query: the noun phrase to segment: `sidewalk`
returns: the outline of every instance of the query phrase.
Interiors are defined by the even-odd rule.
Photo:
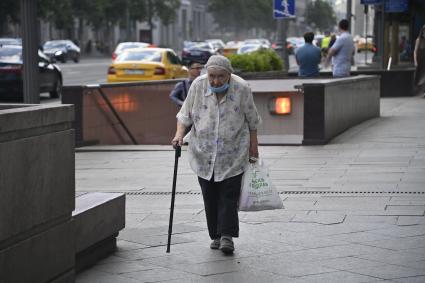
[[[381,98],[381,117],[366,122],[344,133],[325,146],[260,147],[260,155],[271,169],[271,176],[284,201],[285,209],[250,213],[240,213],[240,238],[235,240],[236,249],[234,256],[224,256],[220,251],[210,250],[202,199],[197,181],[187,162],[187,155],[184,150],[180,160],[171,254],[165,253],[167,236],[174,153],[169,147],[123,146],[79,149],[76,155],[76,185],[78,194],[91,191],[127,192],[126,229],[120,233],[117,252],[77,276],[78,283],[165,282],[414,282],[425,282],[425,98]]]

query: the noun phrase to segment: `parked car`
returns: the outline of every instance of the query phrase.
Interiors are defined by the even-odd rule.
[[[263,38],[260,38],[256,39],[248,39],[244,40],[244,44],[259,44],[267,47],[268,48],[272,47],[271,46],[271,44],[269,40]]]
[[[179,58],[172,49],[164,48],[144,48],[140,49],[128,49],[118,56],[116,60],[112,63],[108,69],[107,82],[126,82],[135,81],[158,80],[181,78],[187,77],[188,73],[188,69],[184,66]]]
[[[0,38],[0,45],[22,45],[22,39],[20,38]]]
[[[220,39],[208,39],[205,41],[211,43],[216,50],[216,52],[220,53],[221,55],[223,52],[223,50],[225,46],[224,42]]]
[[[115,49],[112,54],[112,59],[113,61],[123,52],[128,49],[140,48],[151,47],[155,47],[155,46],[149,43],[141,42],[120,42]]]
[[[210,56],[218,54],[218,51],[214,48],[212,44],[208,42],[196,42],[192,44],[187,43],[186,46],[188,47],[184,47],[182,53],[182,59],[184,64],[188,64],[191,61],[196,61],[202,64],[205,64],[208,60]]]
[[[76,45],[70,40],[51,40],[53,41],[48,41],[44,43],[43,47],[43,51],[48,57],[54,61],[59,61],[63,63],[67,63],[67,60],[72,60],[76,63],[78,63],[80,59],[80,48]]]
[[[0,47],[0,100],[10,99],[17,100],[22,100],[23,96],[23,84],[22,75],[23,69],[22,46],[16,45],[4,45]],[[53,64],[49,58],[39,50],[38,55],[40,93],[43,92],[49,92],[51,97],[55,98],[60,97],[62,90],[62,74],[60,69],[57,65]]]
[[[288,37],[286,41],[287,43],[287,48],[288,54],[295,54],[297,50],[298,49],[304,45],[305,43],[304,39],[300,37]]]
[[[245,44],[240,47],[239,48],[236,53],[238,54],[242,54],[251,53],[257,51],[261,49],[268,49],[268,46],[266,45],[261,44],[257,43],[252,43],[254,44]]]

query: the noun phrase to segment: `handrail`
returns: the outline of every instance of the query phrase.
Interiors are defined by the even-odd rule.
[[[132,134],[119,115],[112,104],[109,99],[103,91],[100,86],[97,86],[96,88],[99,92],[99,93],[105,101],[109,108],[112,112],[115,117],[123,128],[135,146],[136,145],[138,144],[135,138]]]

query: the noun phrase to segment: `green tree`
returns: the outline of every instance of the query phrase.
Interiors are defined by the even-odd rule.
[[[333,29],[336,23],[336,17],[333,9],[331,5],[323,0],[316,0],[309,3],[307,7],[306,16],[307,23],[311,24],[314,23],[315,27],[322,31]]]
[[[15,22],[15,23],[19,21],[19,1],[13,0],[1,0],[0,3],[0,36],[7,36],[6,32],[7,32],[6,26],[8,21]]]
[[[273,8],[272,6],[274,2],[266,0],[235,0],[231,1],[225,0],[210,0],[209,9],[221,30],[226,31],[230,30],[238,34],[242,31],[253,28],[261,28],[270,31],[275,30],[276,25],[272,15]]]

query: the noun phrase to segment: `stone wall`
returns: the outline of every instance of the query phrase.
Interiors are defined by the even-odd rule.
[[[0,110],[0,178],[0,282],[51,282],[74,282],[75,250],[74,225],[72,219],[72,212],[75,206],[74,135],[72,124],[74,117],[74,110],[72,105],[57,106],[27,105],[1,105]]]

